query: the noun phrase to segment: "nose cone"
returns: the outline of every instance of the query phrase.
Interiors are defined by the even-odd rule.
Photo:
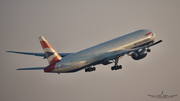
[[[153,31],[152,36],[153,41],[154,40],[156,36],[156,35]]]

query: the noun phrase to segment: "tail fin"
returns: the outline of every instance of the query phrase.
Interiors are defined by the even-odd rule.
[[[48,60],[49,64],[54,64],[52,63],[60,62],[60,61],[62,58],[50,45],[43,36],[40,36],[39,39],[40,42],[46,56]]]

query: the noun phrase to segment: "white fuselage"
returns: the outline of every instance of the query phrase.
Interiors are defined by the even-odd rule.
[[[63,73],[70,72],[74,72],[82,69],[92,65],[98,61],[101,61],[114,55],[116,55],[117,51],[123,50],[128,49],[132,49],[136,47],[143,46],[141,45],[146,45],[151,42],[155,39],[155,34],[150,30],[139,30],[137,31],[136,31],[114,39],[100,44],[89,48],[78,52],[67,56],[60,60],[60,62],[56,63],[55,69],[51,72]],[[147,35],[148,32],[152,32],[152,33]]]

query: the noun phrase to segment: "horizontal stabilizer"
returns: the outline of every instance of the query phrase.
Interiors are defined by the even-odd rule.
[[[24,52],[12,51],[7,51],[5,52],[14,53],[20,54],[31,55],[40,56],[45,57],[45,54],[43,53],[36,53]]]
[[[35,67],[31,68],[20,68],[16,70],[42,70],[46,67]]]

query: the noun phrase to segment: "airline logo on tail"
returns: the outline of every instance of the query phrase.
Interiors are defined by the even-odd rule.
[[[60,61],[62,58],[50,45],[43,36],[40,36],[39,39],[40,42],[46,56],[50,65],[55,63],[60,62]]]

